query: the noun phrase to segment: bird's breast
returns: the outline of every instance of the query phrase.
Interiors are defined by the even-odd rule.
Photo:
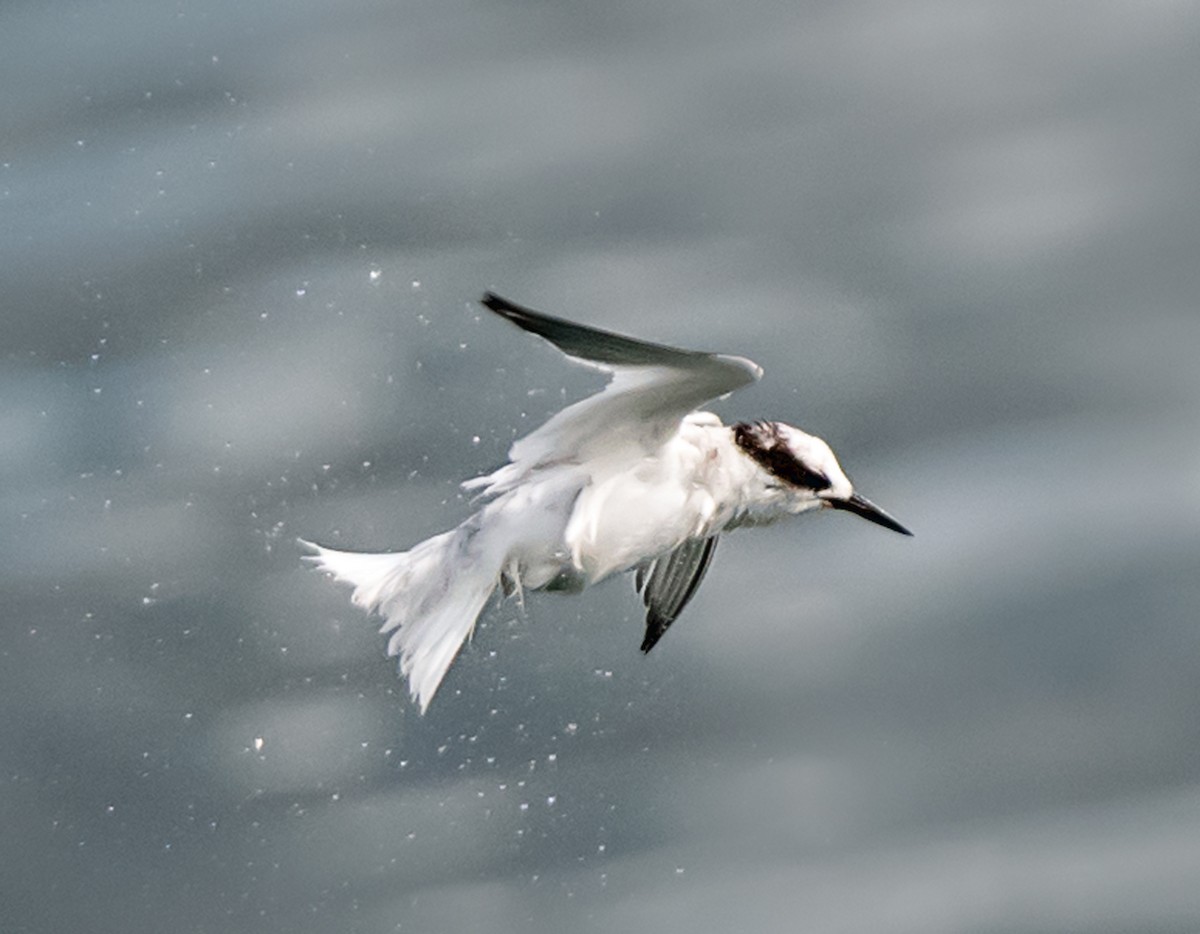
[[[701,501],[705,498],[677,483],[645,482],[631,476],[626,476],[588,487],[581,493],[566,529],[566,544],[574,565],[592,581],[629,568],[647,559],[672,549],[703,527],[705,514],[710,512]]]
[[[578,497],[566,529],[566,545],[575,566],[593,581],[674,549],[686,539],[709,535],[720,510],[709,476],[712,466],[709,447],[681,434],[653,456],[615,465],[607,471],[597,471]]]

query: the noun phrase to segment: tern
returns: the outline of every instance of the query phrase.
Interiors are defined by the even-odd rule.
[[[611,377],[604,389],[559,411],[538,429],[513,443],[505,466],[461,485],[479,501],[480,509],[455,528],[398,553],[366,553],[335,550],[302,540],[311,562],[353,588],[352,603],[382,617],[388,656],[397,656],[412,697],[423,714],[496,588],[506,596],[534,590],[577,592],[613,574],[630,571],[646,609],[643,654],[653,648],[694,595],[711,562],[720,534],[736,528],[758,526],[819,509],[844,510],[905,536],[913,533],[856,491],[827,443],[793,426],[773,421],[741,422],[728,427],[701,406],[762,378],[762,368],[744,357],[680,349],[630,338],[534,311],[487,292],[482,306],[554,345],[571,360],[602,370]]]

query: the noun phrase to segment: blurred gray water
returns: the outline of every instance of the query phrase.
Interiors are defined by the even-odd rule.
[[[1186,2],[519,3],[9,3],[0,9],[1,393],[0,932],[459,932],[464,931],[1187,932],[1200,930],[1200,123],[1200,14]],[[295,535],[362,548],[405,547],[467,514],[455,483],[499,464],[510,441],[597,381],[473,304],[484,287],[562,315],[661,341],[746,354],[765,366],[767,379],[717,406],[723,417],[779,417],[827,437],[860,487],[918,533],[913,541],[837,516],[729,537],[691,608],[652,655],[640,657],[638,603],[627,581],[492,609],[424,719],[411,707],[372,627],[335,587],[299,565]]]

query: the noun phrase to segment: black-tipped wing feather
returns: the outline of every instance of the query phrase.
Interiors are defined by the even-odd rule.
[[[633,339],[611,332],[582,325],[518,305],[491,292],[486,292],[481,300],[482,305],[520,327],[549,341],[570,357],[607,366],[693,366],[711,355]]]
[[[489,292],[482,297],[482,304],[501,317],[553,344],[571,359],[604,371],[612,376],[604,389],[564,408],[530,434],[516,441],[509,451],[509,464],[488,476],[470,481],[464,486],[493,496],[513,488],[535,471],[547,465],[566,462],[585,463],[598,456],[622,451],[631,459],[654,454],[677,431],[681,420],[706,402],[725,395],[762,377],[762,369],[748,359],[729,355],[704,353],[645,342],[581,325],[525,308]]]
[[[635,585],[647,607],[646,628],[641,650],[645,653],[650,651],[678,616],[697,590],[711,562],[717,542],[717,535],[706,539],[690,539],[668,554],[636,568]]]

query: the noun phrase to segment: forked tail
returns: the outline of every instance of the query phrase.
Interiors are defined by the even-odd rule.
[[[410,693],[424,713],[464,641],[470,635],[477,618],[499,580],[500,560],[493,560],[478,546],[477,526],[469,520],[460,527],[431,538],[402,553],[363,553],[340,551],[299,540],[316,553],[304,557],[339,580],[353,585],[352,602],[383,617],[382,633],[391,633],[386,654],[400,657],[400,673],[408,678]]]

